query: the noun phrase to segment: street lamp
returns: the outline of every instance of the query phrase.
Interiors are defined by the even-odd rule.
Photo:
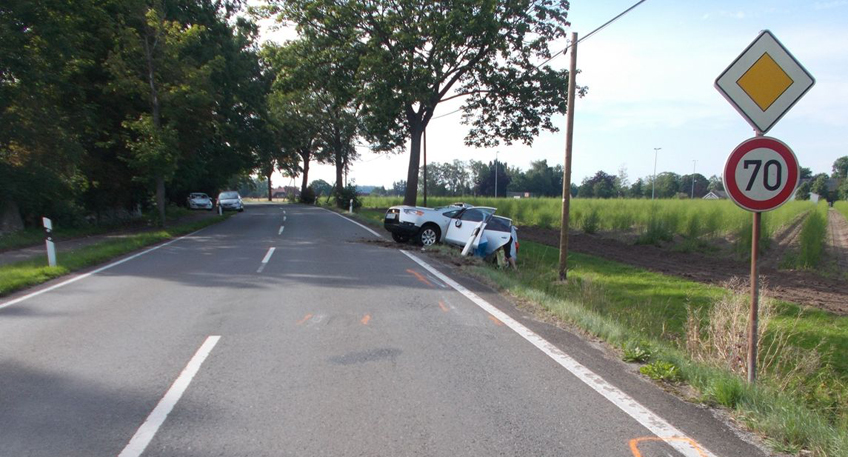
[[[652,182],[652,200],[654,200],[655,196],[655,190],[656,172],[657,158],[657,154],[658,150],[660,150],[663,148],[653,148],[655,152],[655,160],[653,177]]]
[[[697,161],[698,160],[693,160],[693,165],[692,184],[692,189],[690,198],[693,199],[694,199],[695,176],[695,169]]]

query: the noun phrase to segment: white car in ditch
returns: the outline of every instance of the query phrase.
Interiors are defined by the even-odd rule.
[[[517,230],[510,219],[494,215],[496,208],[484,207],[474,207],[460,202],[449,206],[432,208],[405,206],[395,206],[388,209],[384,219],[384,227],[389,231],[396,242],[403,243],[412,240],[418,244],[428,246],[441,242],[467,248],[484,257],[489,256],[499,249],[509,244],[505,251],[508,257],[517,255],[518,243]]]

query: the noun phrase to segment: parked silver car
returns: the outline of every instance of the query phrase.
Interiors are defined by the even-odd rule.
[[[238,192],[234,191],[227,191],[221,192],[218,196],[217,203],[219,207],[223,210],[236,210],[240,212],[244,211],[244,205],[242,200]]]
[[[207,194],[203,193],[196,192],[190,194],[187,200],[188,205],[189,209],[201,209],[212,210],[214,206],[211,198]]]

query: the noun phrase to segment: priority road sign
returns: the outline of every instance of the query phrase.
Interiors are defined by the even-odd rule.
[[[723,180],[725,189],[732,200],[742,208],[755,212],[763,212],[773,210],[789,200],[796,188],[799,180],[799,166],[795,153],[784,143],[772,137],[759,136],[747,140],[736,147],[729,157],[724,167]]]
[[[758,132],[763,134],[770,130],[791,107],[815,84],[815,80],[774,36],[770,31],[764,30],[748,47],[715,81],[715,87],[751,125]]]

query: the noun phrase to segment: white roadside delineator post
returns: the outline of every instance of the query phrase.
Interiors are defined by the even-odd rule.
[[[43,224],[45,231],[45,241],[49,266],[54,267],[57,265],[55,247],[52,236],[52,222],[48,217],[43,217]]]
[[[353,205],[354,201],[352,198],[350,201],[349,209],[349,213],[353,214]]]

